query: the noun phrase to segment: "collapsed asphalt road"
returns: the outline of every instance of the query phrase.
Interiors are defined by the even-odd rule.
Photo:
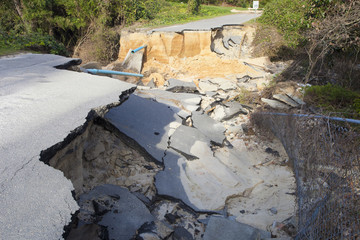
[[[26,54],[0,60],[3,74],[1,80],[1,198],[0,232],[3,239],[60,239],[63,233],[63,227],[70,222],[71,215],[80,207],[71,226],[72,230],[66,233],[69,239],[76,239],[77,235],[97,237],[101,239],[129,239],[135,236],[139,239],[221,239],[236,239],[241,232],[246,240],[255,236],[270,237],[270,233],[264,231],[269,224],[291,217],[294,212],[294,196],[286,193],[294,192],[294,181],[291,170],[278,164],[287,158],[279,143],[255,142],[238,126],[245,122],[248,111],[234,101],[222,105],[221,98],[236,93],[236,87],[225,88],[229,80],[214,79],[200,85],[203,89],[191,84],[173,80],[169,81],[168,91],[156,89],[143,88],[131,94],[135,90],[134,86],[115,79],[56,69],[55,66],[67,67],[78,62],[58,56]],[[210,103],[216,104],[211,117],[203,113],[214,106]],[[265,151],[270,147],[277,150],[272,155]],[[205,93],[210,84],[214,92]],[[90,111],[95,105],[100,107]],[[70,194],[74,190],[75,199]],[[42,161],[55,168],[44,165]]]
[[[0,234],[3,239],[127,239],[237,239],[254,239],[284,236],[277,231],[278,223],[287,219],[281,226],[295,224],[292,217],[295,213],[294,178],[291,169],[286,166],[287,156],[279,141],[260,139],[254,135],[249,122],[251,107],[239,103],[236,99],[240,89],[256,92],[269,81],[268,73],[229,60],[219,59],[218,54],[232,59],[240,56],[230,54],[248,48],[250,41],[244,31],[235,29],[219,30],[210,38],[211,33],[204,34],[207,40],[202,43],[201,51],[230,69],[232,74],[222,72],[225,76],[199,77],[196,81],[168,79],[140,87],[108,77],[103,77],[64,70],[73,65],[78,65],[80,60],[51,55],[26,54],[0,59],[0,157]],[[170,59],[166,51],[158,51],[155,43],[153,61],[160,60],[159,55]],[[174,35],[183,45],[183,50],[190,49],[192,41],[182,41],[188,37]],[[184,51],[200,63],[197,52]],[[203,76],[209,73],[205,68]]]

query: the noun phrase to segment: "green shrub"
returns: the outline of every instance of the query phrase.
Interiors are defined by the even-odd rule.
[[[17,34],[11,34],[5,33],[0,31],[0,48],[2,49],[25,50],[36,51],[34,52],[48,53],[66,56],[69,55],[64,45],[49,35],[45,35],[40,33],[33,33],[21,35]]]
[[[68,53],[64,45],[56,40],[51,36],[47,35],[44,35],[40,33],[31,33],[31,34],[24,36],[19,37],[23,39],[24,43],[23,44],[24,49],[26,50],[30,50],[54,54],[67,56],[69,54]]]

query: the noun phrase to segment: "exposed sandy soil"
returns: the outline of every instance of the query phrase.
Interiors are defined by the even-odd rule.
[[[140,46],[148,45],[143,51],[144,55],[144,59],[142,73],[146,76],[141,80],[146,84],[152,79],[148,77],[153,73],[161,74],[165,80],[175,78],[186,81],[198,80],[199,79],[221,77],[234,79],[238,76],[248,75],[253,77],[266,76],[261,68],[245,65],[243,61],[263,67],[268,63],[268,58],[251,58],[252,49],[251,44],[255,34],[255,29],[249,26],[235,26],[211,31],[185,31],[181,33],[165,32],[156,32],[151,34],[144,32],[122,32],[120,46],[119,61],[123,61],[130,49],[134,49]],[[241,40],[236,46],[230,42],[230,46],[224,47],[224,41],[233,36],[237,36]]]
[[[218,77],[225,77],[228,75],[238,74],[253,75],[257,72],[248,66],[244,65],[241,61],[237,60],[223,59],[219,57],[214,53],[204,56],[197,56],[185,58],[181,58],[171,57],[169,64],[165,64],[161,63],[156,60],[151,60],[147,61],[144,65],[143,72],[152,71],[152,69],[156,69],[156,71],[162,73],[166,79],[173,78],[184,78],[181,80],[192,79],[198,79]]]

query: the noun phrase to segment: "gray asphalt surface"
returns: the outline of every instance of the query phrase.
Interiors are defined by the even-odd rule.
[[[70,71],[57,69],[53,67],[65,63],[71,60],[60,56],[50,55],[26,54],[13,57],[0,59],[0,239],[61,239],[63,228],[70,220],[71,216],[78,208],[77,204],[71,194],[73,187],[71,182],[64,177],[63,173],[39,161],[40,152],[63,140],[70,132],[83,124],[90,109],[118,101],[122,92],[135,86],[115,79]]]
[[[239,25],[244,23],[252,19],[259,17],[262,14],[258,13],[257,14],[253,13],[243,13],[241,14],[235,14],[224,16],[214,18],[210,19],[201,20],[184,24],[179,25],[175,25],[161,28],[153,29],[152,32],[176,32],[189,31],[187,30],[194,31],[205,31],[221,27],[225,25]]]

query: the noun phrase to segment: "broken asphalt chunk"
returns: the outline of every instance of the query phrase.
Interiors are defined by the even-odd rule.
[[[227,102],[222,105],[217,105],[214,110],[213,114],[213,118],[218,121],[224,121],[229,120],[235,117],[240,114],[248,114],[248,111],[242,107],[242,106],[239,102],[233,101],[231,102]]]
[[[215,92],[219,89],[218,88],[215,84],[213,84],[210,82],[206,80],[201,80],[199,83],[199,88],[204,92]]]
[[[287,94],[286,95],[292,99],[294,101],[300,105],[305,105],[306,103],[301,99],[293,95]]]
[[[159,195],[168,196],[181,200],[187,205],[196,211],[204,211],[209,212],[214,211],[218,211],[224,208],[226,199],[230,196],[240,193],[253,186],[253,183],[247,179],[248,176],[243,177],[237,175],[219,159],[213,156],[213,152],[203,142],[195,141],[194,145],[189,151],[197,156],[201,156],[200,158],[189,162],[183,155],[173,149],[168,150],[164,159],[164,163],[165,167],[163,171],[158,172],[155,178],[155,184]],[[216,192],[217,198],[213,197]]]
[[[273,95],[273,98],[286,104],[292,107],[297,107],[301,104],[299,104],[287,95],[283,94],[277,94]]]
[[[158,162],[162,162],[162,158],[166,149],[167,149],[169,137],[175,128],[181,125],[181,119],[166,105],[139,97],[135,95],[131,95],[127,101],[123,102],[120,106],[113,108],[103,117],[116,127],[119,131],[135,141],[149,154]]]
[[[225,91],[233,90],[237,87],[235,83],[228,79],[222,78],[213,78],[215,79],[210,79],[209,82],[210,82],[217,85],[219,88]]]
[[[225,138],[224,132],[226,130],[222,123],[220,123],[211,118],[207,115],[199,112],[193,112],[192,114],[193,126],[203,133],[205,135],[213,142],[218,145],[222,145]]]
[[[216,240],[220,239],[233,240],[253,240],[266,238],[270,238],[271,236],[270,232],[265,231],[254,228],[249,225],[227,219],[225,218],[212,216],[207,226],[204,236],[203,240]]]
[[[225,111],[226,115],[224,119],[222,120],[228,120],[238,115],[239,114],[248,114],[247,110],[243,108],[241,104],[240,103],[235,101],[230,101],[232,102],[227,102],[224,104],[226,107]]]
[[[188,193],[188,186],[191,184],[189,179],[186,176],[185,169],[186,163],[186,159],[174,150],[171,149],[166,152],[166,156],[164,158],[164,162],[165,166],[164,171],[160,171],[155,178],[155,184],[159,195],[164,195],[173,197],[181,200],[187,205],[195,210],[199,209],[193,204],[189,198]]]
[[[138,236],[143,238],[140,238],[141,239],[165,239],[174,231],[173,227],[164,221],[154,220],[156,221],[145,223],[138,231]],[[145,238],[143,237],[149,234],[155,234],[152,236],[156,238]],[[138,239],[140,239],[139,238],[135,238]]]
[[[178,93],[178,92],[185,93],[194,93],[198,92],[196,85],[194,82],[187,82],[175,79],[169,79],[168,82],[168,87],[166,88],[166,92],[167,91]]]
[[[267,99],[265,98],[261,98],[261,101],[265,103],[271,107],[275,109],[290,109],[290,105],[289,107],[287,104],[280,102],[276,100]]]
[[[98,224],[101,226],[107,227],[110,239],[121,240],[127,240],[132,238],[140,227],[145,223],[154,221],[155,219],[143,203],[127,189],[116,185],[105,184],[96,187],[89,192],[80,196],[79,204],[80,206],[80,211],[79,215],[81,220],[89,224],[93,216],[97,214],[93,209],[90,202],[107,202],[107,213],[95,217],[96,221],[99,220]],[[119,198],[112,197],[115,193]]]
[[[124,69],[128,69],[136,72],[137,73],[141,73],[142,67],[143,65],[144,51],[138,51],[134,53],[132,53],[132,49],[131,51],[130,49],[124,60],[122,64],[124,68]]]
[[[208,153],[210,149],[210,139],[205,136],[202,132],[195,128],[185,126],[181,124],[175,131],[170,140],[170,147],[180,153],[184,156],[189,160],[199,159],[204,152]]]

